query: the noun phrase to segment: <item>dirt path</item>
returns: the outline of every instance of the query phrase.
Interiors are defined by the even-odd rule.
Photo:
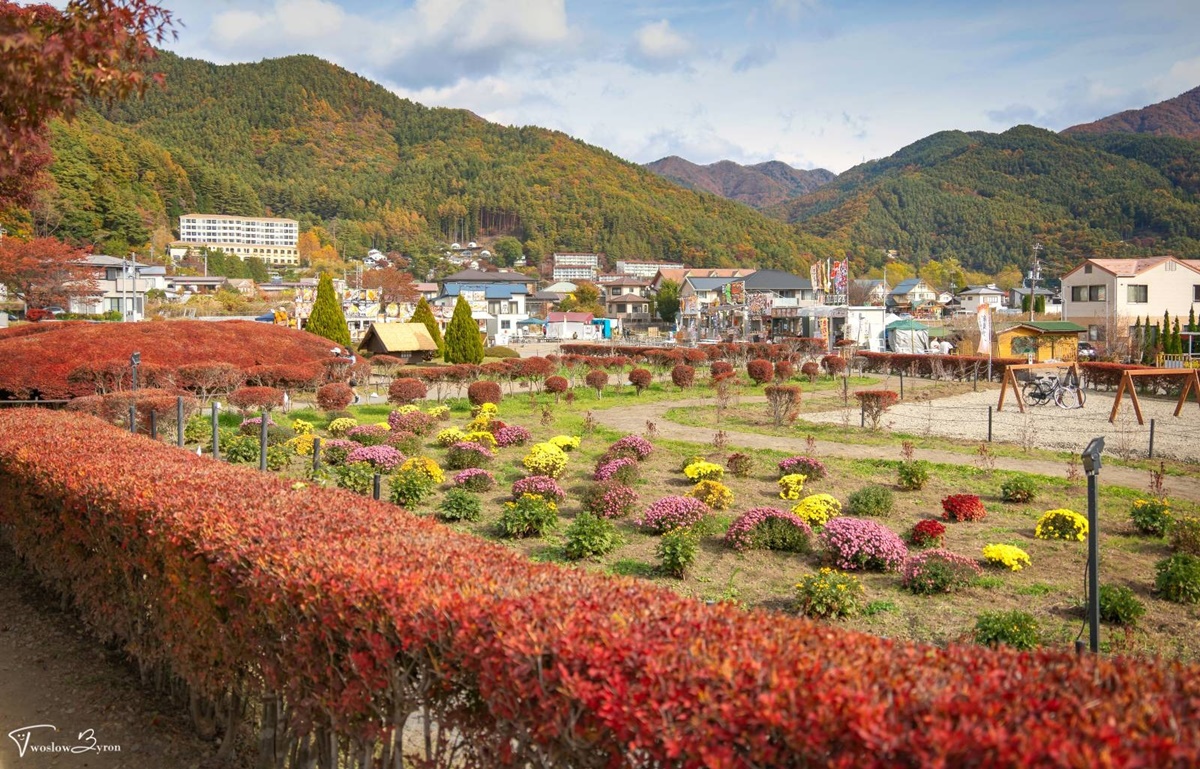
[[[118,657],[107,652],[72,614],[59,611],[56,601],[37,588],[9,549],[0,544],[0,769],[109,769],[197,769],[214,765],[216,745],[198,740],[180,708],[139,686],[138,678]],[[120,752],[36,752],[52,743],[60,747],[115,746]],[[19,729],[39,725],[53,725],[28,731],[28,745],[22,757],[18,742],[25,740]]]
[[[655,403],[619,409],[599,410],[593,413],[599,423],[617,430],[642,434],[648,421],[654,421],[661,437],[704,444],[710,443],[714,433],[713,429],[679,424],[665,419],[666,412],[672,408],[711,407],[713,402],[709,397]],[[805,438],[768,435],[725,429],[732,446],[753,449],[768,449],[806,453],[807,447]],[[851,459],[898,459],[897,446],[877,446],[819,440],[816,445],[818,455]],[[995,457],[995,469],[1025,472],[1065,478],[1068,474],[1065,463],[1005,457]],[[1149,481],[1148,472],[1141,470],[1107,465],[1102,468],[1101,483],[1146,490]],[[1190,477],[1172,476],[1166,482],[1170,496],[1200,502],[1200,472]],[[971,457],[960,452],[931,449],[916,449],[916,458],[944,464],[964,464],[971,462]],[[742,397],[742,403],[765,403],[763,396]],[[813,395],[838,395],[821,393]]]

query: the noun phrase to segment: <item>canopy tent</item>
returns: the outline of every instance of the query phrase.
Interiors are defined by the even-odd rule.
[[[929,336],[928,327],[912,319],[904,319],[888,324],[885,331],[888,349],[895,353],[918,354],[927,352],[929,348]]]
[[[547,325],[547,321],[536,318],[527,318],[516,321],[516,325],[521,326],[533,326],[531,325],[543,326]]]

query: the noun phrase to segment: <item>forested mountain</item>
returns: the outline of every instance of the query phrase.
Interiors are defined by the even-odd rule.
[[[684,187],[708,192],[758,208],[770,206],[813,191],[832,180],[836,175],[824,169],[803,170],[794,168],[780,161],[772,161],[746,166],[727,160],[705,165],[698,165],[677,156],[669,156],[647,164],[646,168]]]
[[[463,110],[426,108],[318,58],[303,55],[225,67],[163,53],[155,65],[165,74],[166,88],[152,90],[144,99],[97,106],[72,124],[53,128],[55,191],[37,214],[41,228],[86,241],[101,232],[101,246],[112,252],[138,245],[186,211],[287,215],[334,233],[347,254],[364,253],[370,247],[405,250],[431,247],[434,241],[467,241],[490,235],[515,235],[535,258],[556,250],[600,250],[612,257],[683,258],[702,266],[749,264],[787,268],[808,263],[808,253],[829,254],[832,247],[781,222],[715,196],[682,189],[606,151],[542,128],[502,128]]]
[[[1068,134],[1091,134],[1132,133],[1195,139],[1200,139],[1200,86],[1176,97],[1144,108],[1120,112],[1091,123],[1077,125],[1064,130]]]
[[[1019,126],[1000,134],[950,131],[931,135],[886,158],[854,167],[816,191],[768,210],[813,235],[855,244],[864,249],[868,263],[879,263],[883,249],[895,249],[909,262],[954,256],[966,268],[995,273],[1005,266],[1028,266],[1034,241],[1041,242],[1052,264],[1067,264],[1085,256],[1131,256],[1166,252],[1192,257],[1200,254],[1200,145],[1174,138],[1124,135],[1068,136],[1029,126]]]

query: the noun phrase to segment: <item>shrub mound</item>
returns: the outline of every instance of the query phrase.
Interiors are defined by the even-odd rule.
[[[543,563],[349,492],[309,486],[217,462],[131,435],[85,415],[0,412],[0,517],[6,540],[48,586],[70,597],[90,625],[199,694],[238,689],[245,707],[241,730],[253,729],[266,697],[289,712],[299,733],[342,737],[345,763],[370,744],[394,743],[393,724],[430,711],[441,725],[463,735],[464,761],[481,765],[882,766],[1046,766],[1050,765],[1183,766],[1200,764],[1200,666],[1151,658],[1089,655],[1044,649],[1032,654],[957,645],[937,647],[886,639],[788,617],[704,603],[649,584]]]

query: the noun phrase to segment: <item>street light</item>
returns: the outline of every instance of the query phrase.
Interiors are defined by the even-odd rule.
[[[1033,322],[1036,302],[1036,289],[1038,280],[1040,280],[1040,262],[1038,258],[1038,253],[1044,247],[1039,243],[1035,243],[1033,247],[1034,255],[1033,264],[1028,276],[1031,282],[1030,293],[1030,313],[1029,320]]]
[[[1105,438],[1101,436],[1091,440],[1082,453],[1081,457],[1088,483],[1088,545],[1087,578],[1087,609],[1090,649],[1092,653],[1099,653],[1099,608],[1098,549],[1098,477],[1101,467],[1101,455],[1105,446]]]

